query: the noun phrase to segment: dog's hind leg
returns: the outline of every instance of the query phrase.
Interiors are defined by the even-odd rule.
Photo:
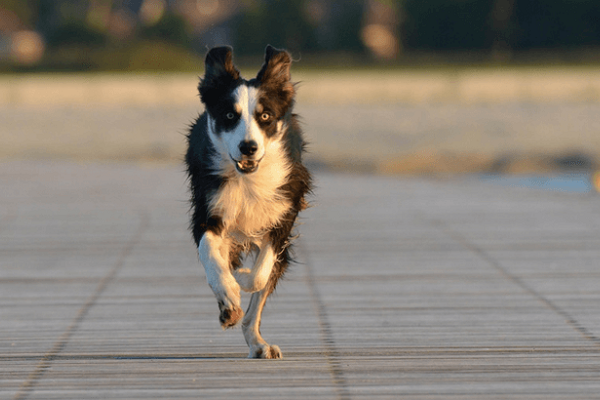
[[[220,311],[220,318],[221,325],[224,329],[235,326],[242,318],[244,314],[241,307],[240,288],[237,282],[231,273],[230,266],[230,243],[224,238],[207,230],[200,241],[198,249],[200,259],[205,269],[207,280],[217,299]]]
[[[242,322],[242,327],[245,339],[250,349],[248,358],[258,358],[277,359],[282,358],[282,354],[278,346],[270,345],[263,340],[260,331],[260,327],[262,312],[268,297],[275,289],[278,282],[285,272],[288,266],[290,259],[289,253],[290,233],[296,214],[286,219],[286,223],[277,228],[272,230],[267,237],[263,239],[263,245],[260,250],[268,249],[265,255],[273,254],[272,258],[273,262],[269,265],[259,265],[261,258],[260,253],[254,269],[261,269],[264,271],[268,266],[269,274],[267,282],[261,290],[252,294],[249,306]],[[264,262],[272,257],[265,257]]]
[[[243,291],[251,293],[257,292],[265,288],[268,282],[272,272],[274,264],[276,260],[276,255],[268,237],[265,237],[260,246],[260,251],[252,269],[244,268],[239,268],[234,271],[233,275]]]
[[[282,354],[278,346],[266,343],[262,337],[260,331],[260,327],[262,312],[268,297],[271,291],[271,287],[267,285],[268,286],[259,291],[252,294],[249,306],[242,323],[242,327],[245,339],[250,349],[248,358],[277,359],[282,358]]]

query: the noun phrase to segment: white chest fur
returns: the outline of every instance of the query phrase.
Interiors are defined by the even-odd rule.
[[[227,182],[218,192],[214,194],[210,202],[210,210],[221,217],[226,232],[239,240],[241,236],[249,239],[262,237],[266,231],[278,223],[291,206],[290,201],[285,198],[279,189],[285,183],[290,172],[290,165],[284,154],[281,142],[277,140],[269,144],[264,158],[261,162],[259,168],[255,173],[244,175],[237,173],[232,165],[226,169]]]

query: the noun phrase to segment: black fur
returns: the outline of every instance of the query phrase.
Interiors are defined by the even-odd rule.
[[[185,160],[187,165],[187,170],[190,181],[190,188],[192,211],[191,225],[190,226],[197,247],[203,235],[207,230],[220,234],[222,227],[221,217],[218,215],[211,215],[208,209],[209,197],[217,191],[226,182],[226,178],[221,176],[217,175],[210,165],[210,160],[216,151],[202,127],[206,124],[206,115],[202,114],[197,120],[192,127],[188,139],[188,149]]]

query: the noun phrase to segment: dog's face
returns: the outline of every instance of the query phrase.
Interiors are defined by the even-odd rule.
[[[232,61],[232,49],[228,47],[212,48],[207,55],[205,74],[199,86],[199,91],[209,117],[209,137],[221,155],[234,165],[240,174],[249,174],[256,171],[267,152],[271,141],[278,140],[284,129],[283,119],[293,104],[294,88],[290,80],[291,57],[287,52],[267,46],[264,64],[256,78],[247,81],[243,79]]]

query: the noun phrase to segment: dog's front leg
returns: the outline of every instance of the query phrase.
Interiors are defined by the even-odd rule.
[[[270,277],[276,259],[276,255],[268,237],[265,237],[260,244],[260,252],[252,269],[244,268],[240,268],[234,271],[233,274],[237,282],[243,290],[250,293],[254,293],[264,289]]]
[[[220,311],[220,321],[223,328],[229,328],[235,326],[242,318],[244,314],[241,307],[240,294],[240,287],[231,273],[229,255],[229,241],[224,238],[207,230],[200,241],[198,249],[200,260],[204,267],[208,283],[215,295],[217,299]]]

